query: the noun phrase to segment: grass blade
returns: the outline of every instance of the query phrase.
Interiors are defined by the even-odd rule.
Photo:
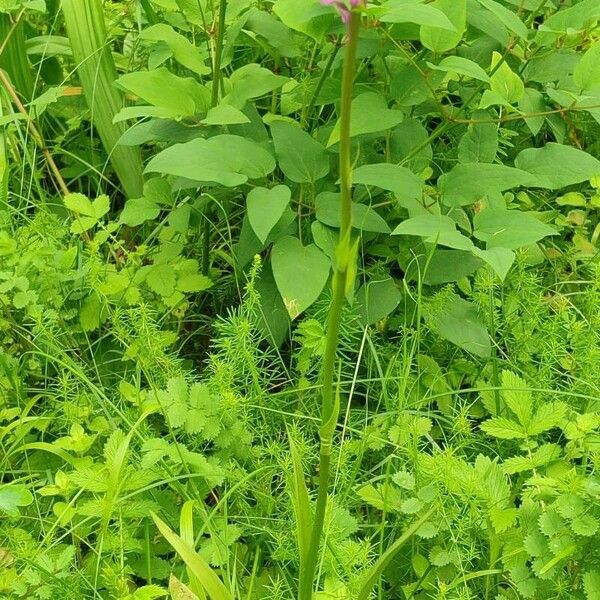
[[[131,198],[141,197],[143,185],[142,172],[143,168],[141,154],[138,148],[118,145],[118,140],[128,127],[125,123],[113,123],[113,119],[123,105],[123,98],[114,85],[117,74],[106,31],[103,8],[101,0],[63,0],[62,6],[67,32],[76,64],[78,74],[88,106],[91,112],[92,120],[126,195]]]
[[[307,553],[310,545],[310,539],[312,527],[312,518],[309,495],[306,485],[305,478],[300,455],[294,442],[288,432],[289,445],[293,464],[293,478],[291,484],[291,490],[292,502],[296,518],[297,526],[297,541],[299,550],[300,566],[302,571],[305,562]]]
[[[385,569],[397,553],[402,547],[416,532],[431,516],[435,511],[437,507],[432,507],[419,519],[412,524],[381,556],[376,563],[372,566],[367,575],[366,579],[357,596],[357,600],[368,600],[370,592]]]
[[[151,513],[152,518],[162,535],[177,552],[196,578],[200,581],[206,592],[212,600],[235,600],[231,594],[208,563],[203,560],[194,550],[193,548],[174,532],[155,514]]]

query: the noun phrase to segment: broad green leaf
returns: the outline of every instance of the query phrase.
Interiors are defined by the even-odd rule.
[[[558,189],[589,180],[594,176],[600,174],[600,160],[582,150],[569,146],[553,143],[549,143],[542,148],[528,148],[520,152],[515,161],[516,167],[530,173],[535,176],[536,182],[529,185],[551,189]]]
[[[429,328],[438,335],[470,353],[483,358],[489,358],[491,354],[491,343],[487,328],[480,319],[476,306],[454,294],[443,307],[433,310],[427,309],[425,315],[426,322]]]
[[[420,38],[422,45],[436,53],[440,53],[448,51],[456,47],[461,40],[466,27],[467,4],[466,0],[436,0],[430,4],[430,6],[444,13],[454,26],[455,31],[451,31],[430,25],[422,25],[420,31]]]
[[[545,19],[538,29],[542,32],[550,32],[560,34],[564,34],[573,33],[581,31],[593,22],[600,18],[600,4],[595,0],[583,0],[572,6],[555,12]]]
[[[357,229],[364,231],[376,233],[389,233],[390,229],[386,222],[375,210],[364,204],[352,203],[352,226]],[[327,226],[339,228],[340,224],[340,197],[338,193],[322,192],[316,199],[315,203],[317,220]]]
[[[392,278],[387,278],[380,280],[372,280],[367,282],[358,290],[357,294],[356,301],[360,309],[362,320],[365,325],[372,325],[385,318],[396,309],[401,299],[401,294]]]
[[[513,250],[533,244],[548,236],[556,235],[556,230],[541,221],[531,214],[516,210],[511,210],[487,208],[474,216],[474,237],[486,242],[488,249],[501,247]]]
[[[228,104],[221,104],[209,109],[205,117],[201,122],[205,125],[229,125],[250,123],[250,119],[241,111],[233,106]]]
[[[459,250],[469,251],[473,249],[473,244],[470,239],[464,236],[457,231],[455,222],[449,216],[441,215],[427,214],[408,219],[399,224],[392,233],[392,235],[407,235],[423,237],[426,242],[438,244]]]
[[[483,68],[473,61],[463,57],[457,56],[446,56],[437,66],[431,63],[427,63],[429,67],[436,70],[458,74],[489,83],[490,78]]]
[[[450,20],[443,11],[429,4],[423,4],[423,0],[390,0],[372,11],[380,21],[387,23],[410,23],[421,25],[433,26],[445,30],[456,32],[456,27]]]
[[[251,226],[259,240],[264,244],[272,230],[282,217],[291,199],[291,191],[286,185],[279,185],[271,189],[262,187],[258,187],[251,190],[247,197],[247,206],[248,218]]]
[[[458,150],[459,161],[463,163],[491,163],[495,160],[498,149],[498,126],[490,122],[476,122],[480,120],[490,119],[490,114],[484,111],[477,111],[471,116],[475,122],[471,124],[459,143]]]
[[[297,183],[313,183],[327,175],[330,169],[330,163],[329,156],[324,146],[303,130],[297,125],[284,121],[276,120],[271,123],[270,127],[278,163],[285,176]]]
[[[483,95],[480,104],[481,109],[497,104],[509,106],[518,102],[522,97],[524,93],[524,84],[520,76],[514,72],[499,53],[494,52],[492,57],[491,70],[495,69],[499,63],[500,65],[490,78],[490,90],[486,90]]]
[[[229,83],[231,90],[223,100],[226,103],[231,104],[240,109],[242,109],[247,100],[263,96],[285,84],[289,79],[285,77],[275,74],[271,71],[255,63],[251,63],[243,66],[236,70],[229,78]]]
[[[154,292],[164,297],[167,297],[173,294],[175,290],[176,280],[176,274],[171,265],[167,264],[156,264],[149,268],[146,277],[146,282],[149,288]]]
[[[288,236],[278,240],[273,247],[271,259],[274,278],[287,310],[291,319],[295,319],[318,299],[329,277],[330,269],[330,261],[321,250],[314,245],[303,246],[299,239]]]
[[[594,90],[600,87],[600,42],[597,42],[590,47],[582,57],[580,61],[576,66],[573,73],[573,79],[576,85],[582,90],[587,91]]]
[[[273,6],[273,11],[281,20],[286,25],[290,28],[305,34],[316,40],[320,40],[324,34],[328,32],[333,24],[338,20],[338,16],[330,8],[312,0],[277,0]]]
[[[474,247],[472,251],[475,256],[481,259],[491,267],[503,282],[515,260],[516,256],[514,251],[503,247],[497,247],[484,250]]]
[[[542,93],[533,88],[525,88],[524,93],[518,104],[519,110],[525,115],[533,115],[537,113],[542,113],[548,110]],[[533,116],[523,119],[531,132],[534,136],[538,134],[544,125],[544,116],[540,115],[541,116]]]
[[[515,11],[507,8],[494,0],[478,0],[478,2],[494,14],[503,25],[508,29],[525,41],[528,37],[528,29],[518,16]]]
[[[353,171],[352,179],[354,184],[360,184],[378,187],[393,192],[401,203],[420,199],[422,195],[423,185],[423,181],[408,168],[389,163],[378,163],[360,166]]]
[[[210,103],[210,91],[192,78],[183,78],[173,74],[164,67],[150,71],[138,71],[124,74],[116,81],[116,85],[123,90],[141,98],[147,102],[166,111],[170,111],[172,117],[192,116],[200,112],[206,112]]]
[[[176,551],[197,579],[202,585],[211,600],[234,600],[233,596],[225,586],[208,563],[204,561],[194,549],[186,543],[174,532],[157,516],[151,512],[150,514],[161,534]]]
[[[159,42],[167,45],[171,51],[174,58],[177,62],[199,75],[206,75],[212,71],[205,63],[206,56],[184,36],[176,32],[171,26],[164,23],[160,23],[151,26],[143,30],[140,35],[141,39]]]
[[[391,131],[390,142],[390,158],[392,162],[398,163],[408,168],[416,174],[422,173],[429,165],[433,156],[433,152],[431,144],[429,141],[429,132],[420,121],[414,118],[406,119],[397,126]],[[399,198],[402,202],[403,195],[401,194]]]
[[[22,507],[29,506],[33,501],[33,496],[26,486],[21,484],[2,484],[0,487],[0,514],[3,513],[11,517],[18,517],[20,513],[19,508]]]
[[[450,171],[439,178],[438,183],[445,204],[449,206],[462,206],[472,204],[486,197],[490,194],[501,192],[520,186],[536,185],[537,178],[528,171],[496,164],[475,163],[473,164],[459,164]]]
[[[248,139],[233,135],[219,135],[209,139],[197,138],[188,142],[171,146],[154,157],[146,168],[146,172],[156,172],[184,178],[192,181],[217,183],[227,187],[234,187],[242,184],[251,179],[259,179],[271,173],[275,167],[275,160],[263,147]]]
[[[262,38],[283,57],[292,58],[299,56],[301,52],[294,33],[274,15],[264,10],[259,10],[255,8],[251,8],[246,15],[245,30],[253,32]]]
[[[385,98],[379,94],[374,92],[366,92],[354,98],[352,102],[351,123],[351,137],[366,134],[380,133],[392,128],[400,123],[403,119],[403,113],[397,110],[389,109]],[[339,141],[339,134],[340,122],[338,121],[334,127],[327,144],[328,148]]]
[[[154,219],[160,214],[160,207],[152,200],[144,197],[137,199],[131,199],[127,201],[119,219],[119,223],[133,227],[140,225],[145,221]]]

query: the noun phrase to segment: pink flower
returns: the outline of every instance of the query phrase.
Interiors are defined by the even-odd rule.
[[[340,15],[341,18],[344,23],[348,23],[350,19],[351,9],[359,6],[363,6],[366,2],[366,0],[321,0],[321,4],[334,6]]]

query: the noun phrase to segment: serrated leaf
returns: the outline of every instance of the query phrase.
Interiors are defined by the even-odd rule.
[[[4,484],[0,486],[0,513],[4,513],[10,517],[15,517],[19,516],[20,512],[19,508],[29,506],[33,501],[33,496],[26,486],[21,484]]]
[[[528,436],[522,426],[508,419],[501,417],[494,417],[481,424],[481,429],[489,435],[502,439],[524,439]]]

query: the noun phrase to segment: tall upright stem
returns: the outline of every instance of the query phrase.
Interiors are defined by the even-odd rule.
[[[340,121],[339,165],[341,192],[340,215],[340,236],[333,279],[333,298],[328,315],[326,343],[321,372],[322,394],[320,437],[320,452],[318,492],[309,548],[300,575],[298,600],[312,600],[313,588],[328,499],[332,446],[339,410],[339,404],[334,389],[335,365],[339,339],[339,333],[343,307],[350,275],[351,263],[354,260],[350,238],[352,221],[351,214],[352,171],[350,130],[351,122],[351,109],[355,62],[361,15],[352,11],[348,27],[348,34],[344,61],[341,96]]]
[[[216,26],[214,54],[213,61],[213,77],[211,93],[211,108],[217,106],[219,99],[219,95],[221,79],[221,66],[223,50],[225,26],[225,19],[227,7],[227,0],[220,0],[218,19]],[[205,207],[203,228],[202,265],[202,273],[208,276],[210,265],[210,232],[211,224],[208,215],[209,208],[208,203]]]

